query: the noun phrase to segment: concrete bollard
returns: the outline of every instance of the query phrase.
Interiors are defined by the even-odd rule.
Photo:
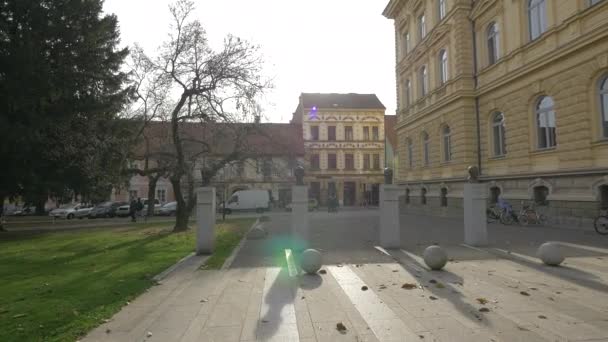
[[[216,199],[215,187],[203,187],[196,190],[197,198],[196,213],[197,221],[196,244],[196,254],[210,254],[214,251],[215,235],[216,207],[215,199]]]
[[[380,245],[385,248],[397,248],[401,246],[400,234],[399,201],[399,197],[405,193],[404,189],[395,185],[381,185],[380,190]]]
[[[464,183],[464,190],[463,202],[464,212],[464,239],[466,244],[473,246],[482,246],[487,245],[487,231],[486,208],[487,192],[486,185],[481,183]]]
[[[308,188],[304,185],[296,185],[292,187],[292,201],[291,224],[291,228],[292,238],[298,242],[304,244],[305,249],[309,244],[309,237],[308,200]]]

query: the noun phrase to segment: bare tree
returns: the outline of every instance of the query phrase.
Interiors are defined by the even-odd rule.
[[[204,184],[227,163],[240,158],[239,147],[241,142],[237,140],[233,145],[233,153],[228,153],[221,156],[213,155],[213,147],[217,142],[194,135],[187,135],[189,126],[193,123],[215,124],[251,121],[257,109],[256,98],[270,85],[261,78],[262,62],[256,47],[236,37],[229,36],[224,39],[223,47],[216,52],[209,46],[205,32],[200,21],[193,19],[194,3],[189,0],[179,0],[169,7],[172,19],[168,41],[161,46],[158,58],[146,58],[157,82],[168,85],[168,96],[174,98],[167,119],[170,124],[170,131],[173,159],[167,166],[169,179],[173,187],[177,203],[176,221],[174,231],[187,230],[189,217],[195,203],[194,185],[197,160],[214,160],[201,168],[201,175]]]

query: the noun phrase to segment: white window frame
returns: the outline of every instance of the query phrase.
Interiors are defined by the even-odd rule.
[[[495,112],[492,116],[492,124],[493,146],[493,156],[498,157],[506,155],[506,148],[505,125],[505,120],[504,113],[500,112]]]
[[[418,18],[418,28],[419,40],[422,41],[426,36],[426,22],[425,15],[423,12]]]
[[[448,57],[447,50],[445,49],[441,49],[438,57],[439,61],[440,81],[441,82],[439,83],[443,85],[448,79]]]
[[[546,31],[547,27],[547,19],[546,0],[528,0],[528,13],[529,35],[531,41],[532,41],[538,38]]]
[[[556,116],[554,109],[555,104],[553,98],[549,96],[541,96],[537,101],[535,109],[535,116],[537,140],[537,149],[549,149],[553,148],[557,145]],[[551,101],[548,105],[541,107],[546,100]],[[544,133],[544,141],[541,141],[541,129]]]
[[[424,65],[420,68],[419,72],[420,84],[420,97],[423,97],[427,95],[428,91],[428,71],[426,65]]]
[[[445,125],[442,130],[443,145],[444,153],[444,162],[448,162],[452,160],[452,153],[451,134],[451,130],[449,126]]]
[[[488,62],[490,66],[496,63],[500,57],[500,49],[499,45],[500,39],[500,33],[497,22],[492,22],[488,27],[486,33],[488,52]]]
[[[411,81],[408,79],[406,79],[404,83],[403,90],[403,107],[405,108],[409,106],[410,105],[411,97]]]
[[[439,21],[440,21],[445,18],[446,14],[446,0],[438,0],[438,7]]]
[[[600,129],[602,130],[601,135],[602,139],[608,139],[608,74],[605,74],[600,80],[598,84],[599,103],[600,109],[599,111],[600,115]]]
[[[423,158],[424,166],[429,166],[430,164],[430,138],[427,132],[423,132],[422,136],[423,148]]]

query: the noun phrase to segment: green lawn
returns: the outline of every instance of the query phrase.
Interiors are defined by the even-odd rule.
[[[170,234],[168,223],[150,223],[122,227],[65,232],[5,238],[0,235],[0,314],[0,341],[74,341],[117,311],[126,303],[154,284],[151,278],[193,251],[196,236],[192,230],[184,233]],[[220,267],[252,223],[252,219],[236,219],[218,223],[216,253],[209,261],[209,268]]]

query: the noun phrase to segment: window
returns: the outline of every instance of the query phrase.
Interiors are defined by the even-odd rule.
[[[364,128],[363,126],[363,139],[366,140],[370,140],[370,134],[369,127],[365,126]]]
[[[166,190],[164,189],[157,189],[156,194],[156,200],[157,198],[160,202],[161,203],[165,203],[166,199]]]
[[[536,107],[537,134],[538,142],[538,149],[549,148],[556,146],[556,119],[554,109],[553,110],[554,104],[552,97],[545,96],[540,98]]]
[[[447,53],[445,49],[442,49],[439,53],[438,64],[439,62],[440,80],[440,84],[444,84],[447,81],[448,77],[448,60]]]
[[[335,141],[336,139],[336,126],[328,126],[328,141]]]
[[[378,154],[374,154],[373,157],[373,166],[374,170],[380,170],[380,155]]]
[[[314,170],[319,170],[320,168],[320,159],[318,154],[313,154],[311,157],[311,169]]]
[[[328,156],[328,169],[333,170],[337,169],[337,163],[336,154],[334,153],[329,153]]]
[[[546,20],[546,0],[529,0],[528,3],[529,28],[530,32],[530,40],[534,40],[544,33],[547,25]]]
[[[534,203],[540,206],[543,206],[548,204],[547,198],[549,193],[549,189],[545,186],[537,186],[533,188],[534,197]]]
[[[336,183],[334,182],[328,182],[328,196],[336,196],[337,193],[336,188]]]
[[[419,40],[421,41],[426,35],[426,28],[425,17],[423,13],[418,19],[418,28]]]
[[[421,191],[421,196],[420,200],[422,205],[426,205],[427,203],[426,195],[427,191],[426,188],[422,188]]]
[[[602,1],[604,0],[589,0],[590,7],[591,6],[595,5],[601,2]]]
[[[379,140],[379,129],[376,125],[375,127],[372,127],[372,140],[376,140],[375,141]]]
[[[446,207],[448,206],[447,193],[447,188],[441,188],[440,193],[440,206],[442,207]]]
[[[407,144],[408,158],[408,162],[409,168],[413,168],[414,164],[413,157],[413,144],[411,139],[408,139]]]
[[[405,56],[410,51],[411,41],[410,37],[409,32],[406,32],[403,36],[402,57],[403,56]]]
[[[497,111],[492,117],[493,148],[494,156],[501,156],[506,154],[505,126],[504,114]]]
[[[602,138],[608,138],[608,76],[606,74],[600,82],[599,88],[600,104],[602,134]]]
[[[487,33],[488,62],[490,66],[496,63],[500,56],[499,53],[499,34],[498,25],[494,22],[488,26]]]
[[[405,203],[408,204],[410,203],[410,190],[408,187],[406,190],[405,199]]]
[[[132,200],[136,200],[138,197],[138,191],[136,190],[129,190],[129,199]]]
[[[442,131],[444,155],[444,161],[449,161],[452,159],[451,142],[451,131],[449,126],[444,126]]]
[[[265,158],[263,161],[262,170],[263,176],[266,177],[271,177],[272,175],[272,160],[268,158]]]
[[[405,81],[403,93],[403,107],[407,107],[410,105],[411,93],[411,83],[409,79]]]
[[[311,126],[310,128],[311,140],[316,141],[320,140],[319,139],[319,126]]]
[[[369,170],[371,169],[370,162],[370,154],[363,154],[363,169],[365,170]]]
[[[437,0],[438,2],[438,14],[439,20],[442,20],[446,15],[446,0]]]
[[[600,208],[603,209],[608,209],[608,185],[603,185],[598,188],[599,192]]]
[[[345,140],[350,141],[354,140],[353,135],[353,127],[351,126],[345,126],[344,128],[344,132]]]
[[[422,66],[420,69],[419,73],[420,73],[419,77],[420,81],[420,96],[422,97],[426,96],[428,89],[428,77],[427,70],[426,66]]]
[[[423,132],[422,137],[423,145],[423,149],[424,165],[427,166],[430,164],[430,142],[429,135],[425,132]]]
[[[238,203],[239,198],[238,195],[233,195],[229,200],[228,202],[229,204],[232,203]]]
[[[498,201],[501,191],[499,187],[498,187],[495,186],[490,188],[490,203],[493,204],[499,203],[498,202]]]
[[[345,155],[345,169],[348,170],[354,170],[354,158],[353,154],[348,153],[346,154]]]

